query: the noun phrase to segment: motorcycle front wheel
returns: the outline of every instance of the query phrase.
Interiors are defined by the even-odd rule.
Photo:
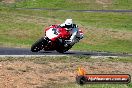
[[[31,47],[31,51],[33,52],[37,52],[43,49],[44,43],[45,43],[45,39],[43,37],[41,38],[34,43]]]

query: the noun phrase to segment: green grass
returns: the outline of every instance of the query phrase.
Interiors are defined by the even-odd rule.
[[[118,62],[131,63],[132,63],[132,58],[130,57],[117,58],[113,58],[111,57],[107,59],[107,61]]]
[[[130,11],[132,7],[131,3],[132,5],[132,1],[130,0],[113,0],[112,8],[113,7],[115,9],[130,9]]]
[[[112,29],[117,30],[115,29],[122,30],[132,30],[131,27],[132,29],[132,14],[130,13],[85,13],[75,12],[69,13],[69,12],[49,11],[39,11],[23,10],[10,10],[13,12],[9,13],[11,12],[8,13],[8,12],[2,15],[1,13],[1,19],[2,21],[2,16],[4,16],[3,19],[5,19],[5,18],[11,21],[13,18],[8,15],[9,14],[14,15],[11,13],[18,14],[18,15],[15,16],[20,17],[18,16],[23,17],[25,17],[20,15],[17,13],[20,13],[31,16],[31,15],[36,16],[38,16],[55,19],[60,21],[60,19],[62,23],[66,18],[73,18],[73,19],[76,23],[84,25],[86,27],[103,28],[108,29]],[[31,25],[27,26],[28,27]],[[34,24],[33,22],[32,24]],[[51,24],[50,22],[49,24]],[[28,18],[27,19],[28,21]]]
[[[105,9],[127,9],[131,10],[132,6],[131,3],[132,5],[132,1],[130,0],[80,0],[82,1],[78,0],[67,0],[69,1],[65,0],[24,0],[20,2],[16,2],[16,5],[14,6],[21,8],[50,8],[59,9],[57,8],[62,9],[70,9],[79,10],[96,9],[94,10],[100,9],[98,10],[102,9],[100,10]]]
[[[69,12],[53,11],[39,11],[23,10],[17,10],[18,13],[26,14],[30,15],[34,15],[48,18],[52,18],[57,20],[61,20],[62,23],[66,18],[72,18],[75,22],[83,25],[87,27],[101,28],[110,29],[126,30],[132,30],[131,27],[132,29],[132,14],[130,13],[87,13],[81,12],[83,13],[79,12]]]
[[[73,49],[78,50],[86,50],[86,49],[90,51],[101,51],[114,52],[127,53],[131,53],[132,52],[132,48],[131,44],[132,46],[132,41],[122,40],[112,40],[114,39],[110,40],[107,44],[107,41],[106,44],[99,44],[95,45],[87,44],[81,42],[77,44],[75,44],[77,45],[73,47]]]
[[[93,58],[86,56],[66,56],[56,57],[52,56],[48,57],[50,56],[47,56],[43,57],[18,57],[20,58],[14,57],[2,57],[0,58],[0,62],[7,61],[13,62],[16,61],[25,61],[29,62],[27,61],[32,62],[39,64],[45,64],[49,62],[61,63],[59,62],[63,63],[67,63],[71,62],[72,63],[76,62],[76,63],[91,62],[89,63],[96,62],[117,62],[128,63],[132,63],[132,57],[107,57],[103,58],[99,57],[97,58]]]

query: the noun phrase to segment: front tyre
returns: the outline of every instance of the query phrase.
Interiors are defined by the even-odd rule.
[[[33,52],[37,52],[43,49],[44,40],[43,36],[42,38],[35,42],[31,47],[31,51]]]

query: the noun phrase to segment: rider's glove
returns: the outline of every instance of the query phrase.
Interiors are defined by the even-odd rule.
[[[75,40],[65,40],[66,42],[66,44],[70,44],[71,45],[76,43],[79,42],[80,39],[76,38]]]
[[[66,44],[71,44],[72,42],[72,40],[65,40],[66,42]]]

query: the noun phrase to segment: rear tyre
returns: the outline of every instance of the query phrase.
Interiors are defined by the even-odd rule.
[[[68,50],[60,49],[56,49],[57,52],[62,53],[66,52]]]
[[[64,42],[63,42],[59,40],[58,39],[56,46],[57,44],[56,50],[57,52],[62,53],[63,53],[67,51],[66,47],[64,46]]]
[[[64,45],[65,44],[61,45],[56,49],[57,52],[62,53],[63,53],[69,50],[72,46],[68,45],[66,48]]]
[[[37,52],[43,49],[44,43],[44,38],[42,36],[42,38],[35,42],[31,47],[31,51],[33,52]]]

